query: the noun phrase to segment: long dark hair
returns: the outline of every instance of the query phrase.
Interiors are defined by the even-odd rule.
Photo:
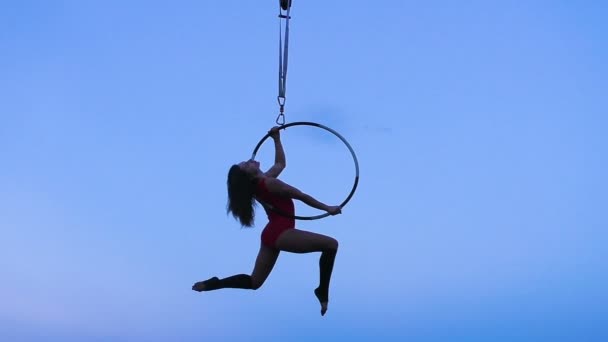
[[[242,226],[249,227],[253,226],[255,215],[255,207],[256,203],[254,197],[256,180],[251,176],[245,172],[237,165],[233,165],[229,170],[227,180],[228,199],[227,208],[227,213],[232,215],[234,218],[239,220]]]

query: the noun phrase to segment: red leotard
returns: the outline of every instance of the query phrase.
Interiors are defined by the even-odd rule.
[[[281,233],[282,233],[286,230],[295,228],[295,219],[284,216],[270,209],[264,208],[269,221],[263,230],[261,236],[262,243],[268,247],[275,248],[275,243]],[[287,197],[283,197],[269,192],[265,183],[265,179],[261,179],[257,184],[255,196],[263,202],[271,205],[283,213],[293,216],[295,211],[293,199]]]

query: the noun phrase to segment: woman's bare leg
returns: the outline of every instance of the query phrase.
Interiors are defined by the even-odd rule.
[[[320,272],[319,285],[314,292],[321,305],[321,314],[325,315],[327,308],[329,293],[329,284],[338,247],[338,241],[331,237],[311,232],[295,229],[291,229],[282,233],[277,240],[275,245],[280,250],[295,253],[299,253],[322,252],[321,256],[319,260],[319,268]]]
[[[271,272],[276,262],[280,251],[277,249],[273,249],[262,244],[258,253],[253,271],[252,271],[251,275],[243,274],[238,274],[222,279],[215,277],[213,277],[207,280],[198,282],[193,285],[192,289],[199,292],[204,291],[210,291],[225,288],[230,288],[251,289],[255,290],[261,287]]]
[[[258,255],[256,259],[255,265],[251,275],[252,281],[252,287],[254,290],[260,288],[268,277],[272,270],[275,264],[280,252],[278,249],[274,249],[261,244],[260,249]]]

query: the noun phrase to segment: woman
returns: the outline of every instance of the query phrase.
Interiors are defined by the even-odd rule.
[[[256,199],[263,205],[269,221],[262,232],[260,248],[252,274],[238,274],[222,279],[215,277],[193,284],[192,289],[200,292],[225,288],[256,289],[260,288],[272,270],[281,251],[300,253],[321,252],[319,263],[320,273],[319,286],[313,291],[321,305],[321,316],[327,312],[330,280],[339,243],[333,238],[295,228],[295,220],[287,215],[294,215],[294,199],[299,200],[310,206],[327,212],[333,216],[341,213],[341,206],[329,206],[293,187],[277,179],[286,165],[286,161],[278,127],[273,127],[269,133],[274,141],[275,151],[275,163],[267,172],[261,172],[258,161],[248,160],[232,166],[229,171],[227,180],[228,194],[227,211],[244,226],[252,227],[255,215],[254,208]],[[269,208],[265,204],[275,207],[276,211]],[[287,214],[282,216],[277,211]]]

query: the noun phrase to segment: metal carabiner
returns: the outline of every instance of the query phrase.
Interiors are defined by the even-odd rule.
[[[285,97],[283,96],[278,96],[277,99],[280,108],[280,112],[275,121],[278,125],[284,125],[285,123],[284,107],[285,105]]]
[[[282,109],[284,107],[286,98],[283,96],[278,96],[277,99],[279,105]],[[281,112],[283,111],[281,108]]]
[[[277,125],[279,125],[281,126],[285,124],[284,106],[285,105],[282,105],[284,104],[280,105],[280,112],[275,121]]]
[[[283,113],[280,113],[277,117],[275,122],[276,122],[277,125],[282,126],[285,124],[285,117]]]

